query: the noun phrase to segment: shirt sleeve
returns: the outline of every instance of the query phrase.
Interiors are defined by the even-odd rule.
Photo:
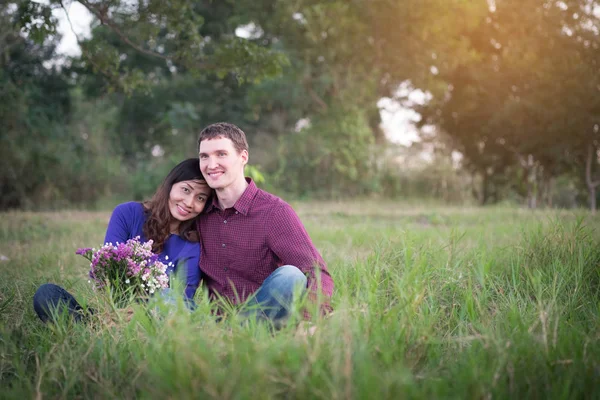
[[[323,258],[315,247],[301,221],[290,205],[283,203],[282,205],[274,209],[272,213],[272,219],[268,228],[269,230],[268,239],[270,248],[281,261],[282,265],[293,265],[300,269],[307,277],[308,282],[309,298],[313,301],[317,300],[319,289],[323,296],[321,308],[324,313],[332,311],[329,302],[333,292],[334,284]]]
[[[129,239],[132,228],[131,215],[126,208],[125,204],[121,204],[114,209],[109,222],[106,233],[104,243],[111,243],[116,244],[117,242],[124,243]]]

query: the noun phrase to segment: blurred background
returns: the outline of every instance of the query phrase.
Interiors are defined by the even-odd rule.
[[[247,171],[263,188],[289,199],[335,199],[383,198],[474,205],[506,203],[528,207],[596,208],[600,175],[600,2],[588,0],[545,1],[541,0],[268,0],[205,1],[177,0],[50,0],[1,2],[0,13],[0,209],[111,208],[120,201],[148,199],[167,172],[182,158],[196,156],[199,130],[212,122],[227,121],[241,126],[250,142],[250,165]]]

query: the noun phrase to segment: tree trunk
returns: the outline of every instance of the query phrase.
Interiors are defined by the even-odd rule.
[[[528,207],[529,207],[530,189],[528,178],[529,175],[527,166],[523,163],[521,163],[522,171],[522,175],[520,185],[518,189],[520,189],[518,194],[522,194],[522,188],[526,189],[525,190],[523,204],[523,206]]]
[[[489,197],[489,180],[488,176],[487,171],[484,170],[482,176],[482,187],[480,200],[480,204],[483,206],[487,204]]]
[[[530,209],[536,209],[537,207],[537,196],[534,192],[529,199],[529,201],[528,205]]]
[[[478,201],[481,205],[481,194],[478,188],[476,180],[477,180],[477,176],[476,172],[471,172],[470,177],[470,185],[471,193],[472,197]]]
[[[588,152],[586,162],[586,183],[588,188],[589,194],[589,199],[590,209],[593,215],[597,214],[596,213],[596,188],[600,183],[600,181],[592,181],[592,164],[595,159],[596,147],[589,143],[588,148]]]
[[[539,190],[538,185],[537,167],[531,155],[529,155],[526,161],[522,164],[525,171],[525,182],[527,186],[527,200],[526,200],[528,208],[533,209],[537,209],[537,198]]]
[[[555,184],[555,179],[554,177],[550,177],[545,180],[544,190],[545,196],[545,206],[549,208],[553,208],[553,200]]]

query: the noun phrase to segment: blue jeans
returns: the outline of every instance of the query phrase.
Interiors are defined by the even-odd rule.
[[[256,316],[257,320],[270,320],[276,323],[284,322],[288,315],[296,295],[300,295],[306,291],[307,278],[296,266],[286,265],[278,268],[268,276],[260,287],[245,304],[246,309],[242,314],[246,316]],[[41,320],[45,322],[52,318],[52,313],[62,311],[63,307],[76,322],[80,322],[84,317],[83,309],[72,295],[60,286],[48,283],[40,286],[34,295],[33,302],[34,309]],[[171,290],[166,289],[162,296],[168,304],[176,301]],[[194,309],[193,299],[191,303],[185,302],[189,309]]]
[[[285,321],[289,315],[290,310],[296,296],[302,295],[306,291],[307,283],[307,278],[297,267],[290,265],[286,265],[278,268],[268,276],[260,287],[246,303],[242,315],[249,316],[255,316],[257,320],[269,320],[275,323],[280,323]]]
[[[40,319],[45,322],[52,318],[53,314],[65,310],[76,322],[80,322],[84,316],[84,310],[70,293],[58,285],[48,283],[40,286],[34,295],[33,300],[34,309]]]
[[[66,311],[75,322],[79,322],[83,320],[85,316],[84,310],[72,295],[68,291],[57,285],[48,283],[40,286],[34,295],[33,300],[34,309],[40,319],[44,322],[52,319],[54,314]],[[160,292],[161,298],[166,304],[175,305],[177,302],[177,296],[169,287]],[[186,305],[190,310],[195,307],[193,300],[184,299]],[[92,309],[87,309],[89,314],[93,313]]]

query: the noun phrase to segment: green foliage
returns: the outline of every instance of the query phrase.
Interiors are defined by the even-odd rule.
[[[4,100],[0,106],[0,118],[3,122],[3,133],[0,139],[0,184],[3,193],[0,208],[25,206],[35,193],[39,196],[51,196],[53,190],[50,179],[57,173],[56,164],[61,163],[60,152],[66,152],[72,145],[65,140],[68,136],[61,127],[68,117],[70,109],[69,84],[55,69],[46,69],[41,64],[49,58],[49,53],[39,46],[26,41],[13,32],[5,24],[2,38],[4,51],[0,60],[0,92]]]
[[[215,64],[219,66],[216,72],[217,77],[222,79],[233,73],[237,77],[240,83],[248,82],[259,83],[265,76],[272,77],[281,75],[283,68],[289,65],[289,61],[286,55],[273,50],[257,46],[251,42],[244,39],[236,38],[215,49],[214,60]]]
[[[137,163],[136,168],[130,176],[128,181],[129,185],[129,190],[132,196],[129,200],[141,201],[150,199],[169,172],[182,160],[187,157],[172,155],[168,157],[150,157]]]
[[[465,156],[465,166],[482,178],[482,203],[493,200],[493,187],[502,187],[509,177],[521,176],[525,184],[522,196],[534,205],[537,197],[552,197],[539,188],[551,187],[551,181],[561,175],[572,174],[573,181],[579,181],[577,175],[582,175],[588,146],[598,147],[597,123],[598,98],[597,93],[600,42],[597,35],[598,17],[591,14],[587,1],[574,1],[569,3],[526,1],[503,1],[486,11],[480,4],[465,2],[448,14],[449,21],[468,15],[472,23],[463,26],[459,35],[454,26],[439,24],[439,29],[444,35],[431,42],[432,56],[421,79],[412,81],[417,86],[430,91],[434,98],[419,110],[424,117],[421,123],[438,126],[441,135],[447,135],[454,148]],[[436,74],[429,73],[431,67],[435,67]]]
[[[229,121],[240,125],[249,136],[252,163],[269,177],[269,187],[295,195],[329,197],[377,193],[402,197],[411,193],[434,193],[448,201],[478,199],[483,205],[505,200],[552,205],[551,198],[577,198],[598,183],[593,174],[600,164],[592,159],[590,171],[584,171],[588,155],[600,146],[598,111],[598,19],[585,0],[546,2],[513,0],[498,2],[450,0],[378,0],[220,1],[152,0],[137,4],[122,0],[51,0],[43,4],[29,1],[14,1],[0,7],[2,14],[0,93],[6,101],[0,108],[3,125],[2,187],[7,194],[0,208],[84,202],[119,191],[122,196],[147,197],[162,167],[178,157],[194,156],[198,131],[212,122]],[[397,99],[422,114],[421,126],[435,127],[422,135],[425,142],[444,145],[463,154],[460,174],[450,164],[434,162],[421,171],[397,171],[397,162],[381,155],[393,149],[386,143],[376,102],[383,96]],[[75,1],[94,15],[90,38],[80,39],[82,55],[66,62],[60,70],[49,67],[57,38],[55,13]],[[399,86],[425,91],[431,98],[424,105],[415,104],[398,91]],[[89,146],[76,125],[81,118],[106,146]],[[70,192],[71,182],[91,182],[84,197]],[[73,115],[72,102],[81,110],[97,106],[97,113]],[[297,123],[310,120],[311,126],[296,133]],[[553,192],[556,178],[571,180]],[[111,156],[104,163],[97,158],[102,150]],[[71,165],[77,166],[85,177],[79,178]],[[467,179],[472,190],[462,185]]]
[[[266,182],[266,179],[263,173],[262,173],[258,167],[251,165],[246,165],[245,170],[245,175],[251,178],[255,183],[259,185]]]
[[[344,194],[365,194],[373,190],[375,170],[376,166],[373,154],[374,139],[363,112],[358,109],[341,107],[325,115],[319,115],[310,121],[310,126],[298,132],[289,134],[283,138],[279,157],[281,164],[274,179],[276,185],[286,190],[303,195],[311,193],[323,196],[339,196],[341,187]]]
[[[24,33],[28,34],[28,37],[36,43],[42,45],[48,37],[56,34],[57,19],[52,14],[52,8],[47,5],[32,1],[24,1],[22,0],[17,2],[17,10],[15,14],[15,18],[16,22],[21,28]]]
[[[385,160],[378,177],[380,187],[379,194],[385,198],[402,199],[436,199],[448,204],[466,205],[474,202],[472,191],[472,177],[462,169],[456,167],[449,156],[442,154],[434,154],[433,159],[429,161],[419,160],[419,150],[413,150],[416,154],[411,154],[409,149],[402,154],[396,155]],[[397,158],[403,158],[402,163]]]
[[[222,77],[233,72],[240,81],[258,82],[262,79],[278,75],[288,62],[287,55],[266,48],[254,42],[232,37],[236,27],[226,23],[236,9],[233,3],[227,2],[211,7],[200,2],[191,2],[184,0],[165,1],[151,0],[137,4],[119,0],[90,1],[86,0],[71,0],[84,6],[100,24],[99,30],[108,30],[113,35],[94,35],[91,40],[82,43],[82,61],[97,74],[101,74],[107,79],[110,89],[131,94],[134,90],[147,87],[147,79],[152,77],[136,66],[126,63],[121,52],[123,46],[161,63],[163,67],[182,69],[199,76],[212,73]],[[57,22],[51,13],[53,9],[66,9],[69,3],[62,0],[50,0],[48,5],[41,5],[28,1],[19,1],[17,25],[36,40],[42,41],[55,35]],[[223,29],[215,30],[214,18],[219,19],[216,25]]]

